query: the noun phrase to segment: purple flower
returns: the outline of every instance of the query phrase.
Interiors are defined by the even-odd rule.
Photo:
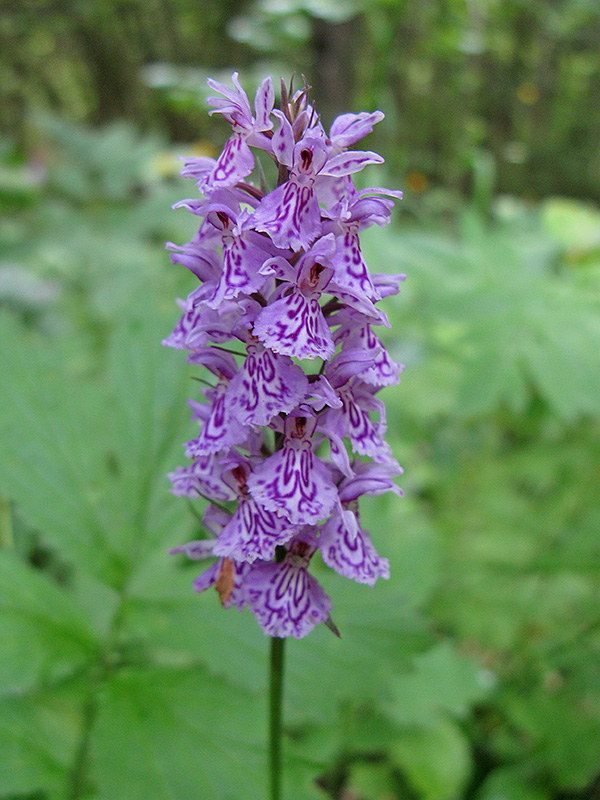
[[[185,496],[193,498],[199,496],[218,502],[226,502],[235,498],[234,492],[222,480],[219,474],[217,460],[213,454],[197,457],[189,467],[179,467],[168,476],[172,484],[172,493],[177,496]]]
[[[278,247],[289,247],[293,250],[307,249],[321,231],[321,214],[317,198],[318,178],[339,178],[362,170],[367,164],[381,163],[383,159],[375,153],[358,151],[339,153],[330,158],[325,135],[317,136],[315,131],[311,130],[308,135],[295,144],[289,121],[280,113],[280,127],[273,137],[273,148],[281,164],[291,169],[288,180],[264,198],[254,213],[255,229],[267,232]]]
[[[247,345],[247,357],[242,367],[232,380],[227,391],[231,412],[242,424],[265,427],[275,415],[292,411],[299,403],[303,401],[308,390],[308,380],[301,368],[294,364],[288,356],[278,354],[256,341],[250,341]]]
[[[276,547],[287,543],[298,531],[297,527],[258,504],[248,490],[247,481],[251,471],[249,462],[239,459],[229,474],[232,478],[228,481],[238,496],[238,508],[221,531],[214,547],[214,554],[231,558],[237,561],[252,563],[258,558],[269,560],[274,557]]]
[[[289,636],[300,638],[306,635],[319,623],[326,621],[332,608],[331,601],[317,581],[308,571],[310,559],[316,550],[316,542],[314,537],[305,532],[291,542],[284,560],[280,563],[261,563],[251,568],[244,582],[248,605],[266,635],[283,638]]]
[[[333,516],[322,526],[319,544],[324,562],[338,573],[358,582],[373,585],[379,577],[389,578],[389,561],[379,556],[372,544],[369,533],[359,527],[357,500],[353,502]]]
[[[209,98],[210,105],[232,125],[232,133],[218,159],[189,159],[181,173],[194,178],[205,196],[177,203],[201,220],[195,237],[183,247],[168,243],[172,261],[186,267],[200,283],[180,305],[182,316],[164,344],[189,351],[188,362],[201,372],[199,394],[188,402],[201,430],[185,447],[192,464],[170,473],[173,494],[208,500],[202,523],[212,536],[173,549],[195,560],[215,559],[193,584],[197,592],[214,586],[224,607],[248,608],[267,636],[303,638],[316,624],[328,621],[333,604],[309,570],[312,557],[319,549],[324,563],[345,577],[370,585],[389,576],[388,559],[378,554],[368,532],[360,526],[360,498],[389,491],[402,495],[394,480],[402,472],[384,438],[386,430],[385,406],[375,395],[384,386],[396,383],[402,367],[393,360],[372,328],[390,323],[376,303],[397,291],[403,276],[372,275],[360,248],[359,233],[369,226],[388,224],[394,199],[402,194],[375,187],[357,191],[351,175],[383,159],[373,152],[349,150],[384,117],[380,112],[340,115],[326,134],[304,88],[289,98],[284,90],[282,109],[275,109],[271,78],[260,84],[252,108],[234,73],[233,89],[211,80],[209,85],[222,96]],[[278,186],[266,193],[251,182],[256,146],[274,158],[278,172]]]
[[[299,416],[289,416],[285,422],[283,446],[260,464],[248,478],[248,486],[251,493],[259,504],[298,525],[315,523],[325,518],[331,510],[337,497],[337,492],[330,468],[313,453],[311,438],[316,426],[316,419]]]
[[[260,312],[254,326],[254,334],[273,351],[302,359],[319,357],[326,360],[334,354],[335,347],[329,327],[318,300],[332,277],[332,271],[325,266],[333,254],[335,246],[333,236],[327,236],[321,238],[293,267],[284,258],[274,258],[264,264],[263,271],[274,272],[283,283],[270,298],[269,305]]]
[[[238,72],[232,75],[233,90],[223,84],[212,79],[208,81],[211,88],[225,96],[221,98],[212,97],[207,100],[214,108],[210,113],[220,113],[232,124],[233,132],[216,162],[204,157],[187,161],[181,174],[197,178],[201,191],[209,191],[216,188],[232,186],[251,173],[254,168],[255,160],[249,145],[257,146],[270,151],[270,139],[263,134],[272,128],[273,124],[270,117],[274,102],[274,93],[271,78],[266,78],[257,89],[255,100],[255,116],[253,116],[247,96],[238,81]]]

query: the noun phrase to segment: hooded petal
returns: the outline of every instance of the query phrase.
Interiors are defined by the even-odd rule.
[[[384,119],[384,114],[380,111],[373,112],[348,113],[338,116],[332,123],[330,131],[330,138],[334,148],[348,148],[373,131],[373,125]]]

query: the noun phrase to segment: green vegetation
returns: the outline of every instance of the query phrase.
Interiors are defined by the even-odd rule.
[[[392,579],[370,589],[321,571],[342,640],[321,626],[302,642],[289,642],[285,696],[286,793],[290,800],[592,800],[600,775],[600,344],[600,218],[593,131],[599,109],[589,101],[600,74],[600,58],[589,49],[600,24],[595,4],[474,3],[419,3],[337,4],[344,14],[334,21],[327,2],[240,4],[236,14],[208,3],[206,57],[219,67],[235,53],[259,74],[255,50],[307,72],[319,62],[318,30],[368,31],[370,50],[353,37],[352,107],[386,106],[391,122],[367,146],[387,145],[392,178],[370,173],[369,182],[410,188],[395,227],[366,232],[364,250],[372,270],[408,273],[402,293],[383,302],[392,323],[385,342],[407,369],[399,386],[386,390],[390,442],[404,468],[405,499],[383,497],[364,504],[363,521],[392,567]],[[191,70],[178,69],[166,43],[156,43],[153,58],[173,62],[160,89],[141,89],[149,133],[141,135],[138,111],[126,104],[130,118],[90,129],[63,118],[94,120],[93,92],[77,107],[68,91],[79,85],[66,67],[54,76],[63,117],[38,110],[49,104],[27,79],[15,91],[37,112],[0,144],[0,790],[1,800],[242,800],[262,800],[264,785],[267,641],[248,614],[221,610],[214,592],[197,598],[190,589],[198,567],[165,551],[198,535],[195,511],[169,493],[165,473],[182,461],[181,443],[191,436],[183,399],[195,393],[183,355],[159,347],[179,316],[173,301],[192,286],[161,249],[165,239],[183,243],[193,234],[193,219],[168,207],[194,189],[178,178],[176,154],[190,149],[166,143],[169,135],[206,122]],[[496,48],[469,55],[469,69],[480,70],[480,104],[502,55],[511,83],[498,76],[498,109],[511,107],[509,134],[497,130],[491,110],[476,105],[488,131],[463,125],[475,112],[468,102],[452,115],[450,90],[472,73],[443,69],[456,58],[456,38],[477,31]],[[514,133],[532,107],[513,94],[527,79],[546,94],[539,123]],[[518,177],[498,155],[515,136],[537,155]],[[32,60],[36,25],[22,32],[20,60],[0,48],[3,75]],[[109,19],[117,3],[76,3],[80,20]],[[2,36],[22,18],[34,19],[33,2],[3,10]],[[46,22],[47,38],[71,33],[60,8],[54,7]],[[180,1],[172,30],[192,31],[192,5]],[[82,75],[93,68],[82,54],[52,49],[57,64],[80,58]],[[394,44],[409,22],[415,35],[410,53]],[[424,81],[416,62],[432,76],[420,95],[399,79]],[[217,50],[216,34],[237,37],[236,51]],[[257,34],[251,48],[242,23],[249,14]],[[576,128],[581,134],[567,158],[559,157]],[[554,64],[544,89],[534,76]],[[177,93],[178,77],[192,81]]]

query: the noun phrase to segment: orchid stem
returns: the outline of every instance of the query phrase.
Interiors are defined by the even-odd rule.
[[[282,706],[285,638],[272,637],[270,655],[270,687],[269,710],[269,726],[270,760],[269,766],[270,776],[270,800],[281,800],[281,755],[282,721]]]

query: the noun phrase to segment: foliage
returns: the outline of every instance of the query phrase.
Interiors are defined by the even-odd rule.
[[[466,208],[453,230],[411,227],[376,232],[364,244],[370,267],[410,273],[400,297],[385,300],[392,324],[387,343],[410,377],[387,392],[390,440],[405,469],[406,499],[374,498],[362,519],[392,566],[392,579],[372,589],[320,573],[332,599],[341,642],[322,626],[288,651],[285,713],[288,797],[443,800],[463,798],[537,800],[581,793],[597,778],[600,737],[597,486],[600,457],[599,398],[592,379],[598,374],[599,212],[558,198],[531,209],[506,199],[483,209]],[[266,641],[245,613],[217,611],[217,596],[192,596],[193,564],[166,555],[167,548],[200,535],[196,510],[170,495],[164,474],[180,460],[180,443],[190,437],[180,400],[194,392],[187,367],[158,345],[178,318],[169,298],[188,293],[159,245],[166,238],[184,242],[191,234],[186,216],[165,213],[169,203],[181,196],[172,155],[158,142],[121,127],[91,133],[47,119],[48,153],[36,174],[5,156],[2,200],[19,198],[19,211],[2,219],[0,350],[0,465],[0,798],[59,800],[262,796]],[[6,284],[7,275],[27,276],[28,284]]]
[[[70,119],[99,123],[126,117],[147,128],[157,128],[181,142],[211,136],[200,101],[206,69],[244,72],[307,75],[314,87],[318,107],[326,120],[347,109],[380,108],[389,116],[385,129],[376,133],[375,151],[382,152],[397,174],[402,174],[419,211],[425,186],[441,187],[439,195],[447,207],[472,183],[475,160],[482,149],[497,167],[499,191],[539,198],[555,194],[600,199],[598,135],[600,66],[597,44],[600,34],[599,5],[591,0],[545,3],[479,0],[242,0],[164,0],[148,3],[137,0],[94,0],[53,3],[48,0],[5,1],[0,3],[0,129],[18,138],[21,145],[35,152],[40,145],[30,122],[40,108],[66,114]]]

